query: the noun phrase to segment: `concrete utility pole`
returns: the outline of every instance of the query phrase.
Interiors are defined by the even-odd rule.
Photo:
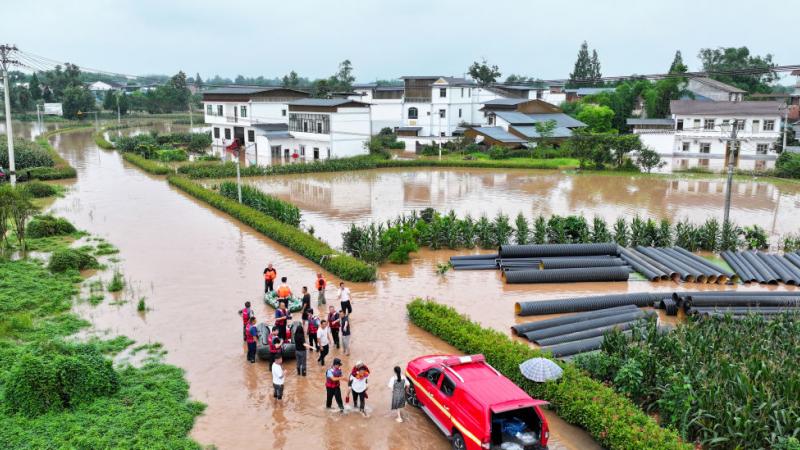
[[[789,124],[788,121],[788,114],[789,110],[788,105],[785,109],[783,124],[782,149],[782,151],[785,151],[787,144],[787,132]]]
[[[728,222],[729,218],[731,202],[732,180],[734,169],[734,164],[735,158],[738,152],[737,132],[738,124],[738,119],[732,120],[731,133],[728,143],[728,160],[727,171],[726,192],[723,223]]]
[[[4,44],[0,46],[0,68],[2,72],[4,87],[4,96],[7,140],[8,146],[10,181],[12,186],[16,186],[16,179],[14,151],[13,134],[11,119],[11,113],[10,94],[8,66],[20,63],[18,61],[10,58],[11,53],[18,50],[16,46]]]
[[[121,124],[121,118],[119,101],[121,93],[115,94],[116,102],[118,117],[118,125]]]

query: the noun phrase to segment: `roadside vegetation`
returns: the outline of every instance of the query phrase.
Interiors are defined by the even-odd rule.
[[[351,224],[350,229],[343,233],[343,249],[351,255],[372,263],[381,263],[387,260],[394,263],[408,263],[410,253],[424,246],[434,250],[468,248],[494,249],[503,244],[546,244],[615,242],[622,246],[654,246],[665,247],[676,245],[691,251],[701,250],[714,252],[742,249],[767,249],[769,245],[767,232],[757,225],[741,227],[711,218],[699,226],[685,220],[675,223],[665,219],[658,221],[651,218],[646,219],[636,216],[629,220],[622,217],[610,224],[598,216],[590,221],[582,216],[539,216],[531,222],[520,213],[514,220],[500,212],[492,219],[485,216],[475,219],[468,215],[460,219],[452,210],[447,215],[428,208],[421,211],[399,216],[384,223],[360,225]],[[788,235],[783,244],[795,245],[795,238]]]
[[[256,187],[245,185],[241,185],[242,203],[282,222],[295,227],[300,225],[301,217],[301,213],[299,208],[293,204],[264,193]],[[226,181],[221,183],[218,188],[219,193],[223,196],[230,199],[238,201],[238,188],[235,182]]]
[[[767,320],[755,315],[737,321],[731,317],[694,320],[684,323],[668,333],[659,332],[654,321],[635,329],[629,337],[616,330],[606,337],[601,352],[578,356],[575,363],[598,381],[609,384],[618,392],[628,397],[650,413],[657,413],[663,426],[677,429],[684,440],[696,443],[703,448],[724,449],[747,448],[800,449],[798,418],[800,406],[800,321],[795,315],[788,314]]]
[[[693,446],[685,443],[674,430],[661,427],[630,400],[599,381],[594,380],[572,364],[557,362],[564,370],[562,377],[555,381],[540,383],[530,381],[520,373],[519,364],[533,357],[547,357],[548,355],[525,344],[514,341],[504,334],[481,326],[460,314],[453,308],[428,300],[416,299],[407,305],[410,321],[424,330],[429,332],[466,354],[483,354],[489,363],[534,398],[546,400],[560,417],[567,422],[585,429],[600,445],[611,450],[622,449],[648,449],[657,450],[676,449],[691,450]]]
[[[18,138],[14,138],[15,158],[15,164],[18,181],[24,182],[31,180],[51,180],[76,177],[76,172],[52,147],[49,143],[49,137],[59,133],[69,132],[77,129],[81,129],[85,127],[69,127],[49,131],[41,134],[33,141]],[[9,168],[7,141],[5,135],[0,135],[0,167]]]

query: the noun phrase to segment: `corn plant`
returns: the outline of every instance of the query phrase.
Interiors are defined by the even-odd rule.
[[[614,240],[618,245],[627,247],[630,243],[628,226],[624,218],[620,217],[615,223],[614,228]]]
[[[710,218],[698,229],[699,237],[699,244],[700,248],[710,251],[715,251],[719,250],[720,242],[719,236],[720,232],[719,222],[714,218]]]
[[[526,245],[529,241],[529,237],[530,231],[527,220],[521,212],[520,212],[516,218],[515,223],[515,230],[514,235],[515,239],[515,243],[519,245]]]
[[[496,247],[496,243],[494,239],[495,234],[491,223],[485,215],[482,215],[475,225],[475,232],[477,240],[477,243],[481,248],[488,249]]]
[[[553,244],[568,243],[568,237],[564,221],[564,218],[554,214],[547,222],[547,242]]]
[[[662,219],[659,224],[654,241],[654,245],[660,247],[667,247],[672,246],[672,236],[671,223],[666,219]]]
[[[765,249],[769,246],[767,234],[765,230],[757,225],[747,226],[743,228],[743,233],[745,242],[747,245],[748,249]]]
[[[495,241],[497,245],[508,244],[514,230],[511,226],[508,216],[501,213],[498,213],[494,220],[493,227],[495,235]]]
[[[583,216],[576,216],[572,215],[564,218],[563,225],[564,223],[564,229],[566,236],[566,240],[562,243],[586,243],[590,242],[590,233],[588,224]]]
[[[724,251],[728,250],[733,251],[737,250],[741,246],[740,238],[741,230],[729,221],[724,221],[721,229],[719,250]]]
[[[698,249],[699,245],[699,234],[695,226],[690,223],[686,220],[684,220],[675,225],[675,245],[683,248],[689,251],[694,251]]]
[[[646,222],[641,219],[637,214],[631,221],[630,228],[630,244],[632,247],[639,246],[648,246],[652,244],[648,241],[646,229]]]
[[[475,237],[476,233],[475,228],[475,222],[472,217],[468,214],[465,218],[458,223],[460,239],[463,244],[465,248],[474,248],[476,240]]]
[[[611,242],[612,238],[611,234],[608,229],[606,222],[602,218],[595,216],[592,223],[591,242],[596,243],[600,243]]]
[[[544,244],[547,239],[547,223],[544,217],[540,215],[536,219],[534,223],[533,239],[533,243],[538,244]]]

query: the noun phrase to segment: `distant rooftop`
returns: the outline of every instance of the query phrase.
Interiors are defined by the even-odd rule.
[[[736,87],[713,79],[706,77],[691,78],[693,80],[711,87],[724,91],[731,93],[746,93],[747,91],[740,89]]]
[[[304,99],[299,99],[288,102],[288,105],[293,106],[312,106],[333,107],[342,106],[348,104],[352,104],[355,106],[360,106],[367,107],[368,104],[344,98],[323,99],[319,98],[306,98]]]
[[[592,95],[604,92],[613,92],[617,88],[609,87],[599,87],[601,88],[593,87],[581,87],[583,88],[566,89],[565,92],[577,94],[579,96],[583,96]]]
[[[253,94],[281,89],[286,89],[295,90],[293,89],[287,88],[280,86],[256,86],[234,85],[228,85],[230,86],[219,87],[210,89],[202,92],[205,94]]]
[[[551,120],[555,121],[558,127],[574,128],[577,127],[585,127],[586,124],[564,113],[543,113],[527,114],[515,111],[497,111],[496,116],[504,120],[512,125],[533,125],[538,122],[546,122]]]
[[[530,101],[529,99],[525,98],[499,98],[484,102],[483,104],[490,106],[494,105],[511,106],[517,105],[523,103]]]
[[[750,115],[760,114],[769,115],[780,115],[785,107],[784,102],[772,101],[743,101],[739,102],[717,101],[683,100],[674,100],[670,102],[670,110],[672,114],[683,115],[718,114],[719,115],[737,115],[735,114]]]
[[[627,118],[626,121],[627,125],[644,125],[667,126],[674,126],[674,121],[670,118]]]
[[[524,143],[528,141],[510,133],[500,127],[473,127],[473,130],[490,138],[500,142],[509,143]]]

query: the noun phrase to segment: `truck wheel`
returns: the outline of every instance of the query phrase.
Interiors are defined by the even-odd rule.
[[[464,440],[463,436],[458,432],[454,432],[451,442],[452,444],[452,448],[455,450],[465,450],[466,448],[466,443]]]
[[[417,397],[415,389],[412,383],[406,390],[406,402],[411,405],[418,408],[422,406]]]

